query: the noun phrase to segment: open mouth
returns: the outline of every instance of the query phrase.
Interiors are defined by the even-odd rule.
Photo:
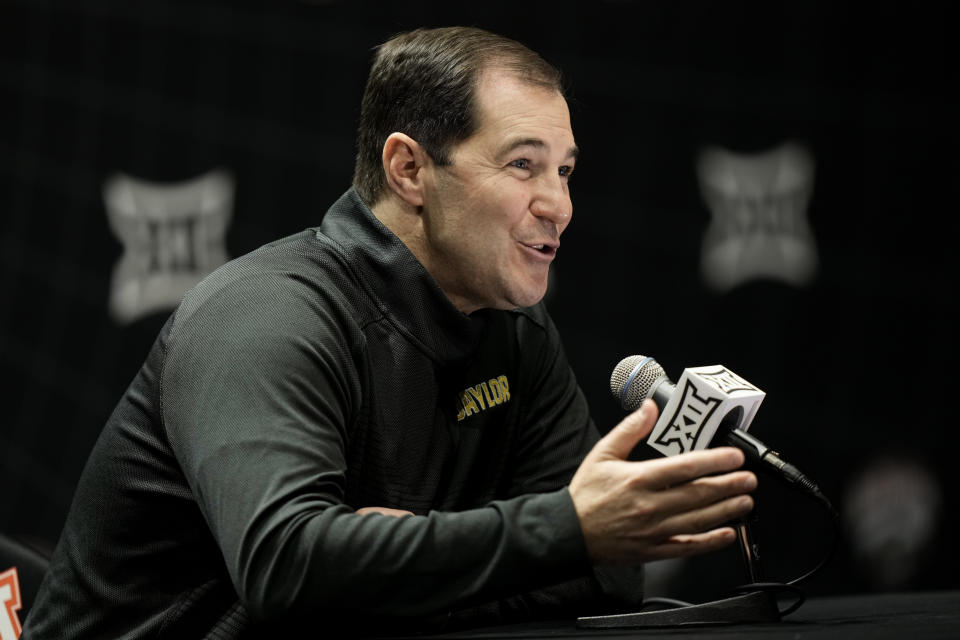
[[[557,250],[557,245],[544,243],[532,244],[528,244],[524,243],[524,246],[533,251],[545,257],[554,257]]]

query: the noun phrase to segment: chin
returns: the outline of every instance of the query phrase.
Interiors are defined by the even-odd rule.
[[[508,308],[529,307],[534,306],[542,300],[546,292],[546,285],[541,288],[523,292],[518,292],[518,295],[512,297],[512,305]]]

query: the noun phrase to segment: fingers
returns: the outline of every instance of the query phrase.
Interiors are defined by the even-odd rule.
[[[706,553],[725,547],[736,539],[736,534],[731,527],[714,528],[723,523],[746,515],[753,508],[753,500],[748,496],[738,496],[696,511],[686,512],[665,520],[657,529],[661,542],[650,545],[645,550],[644,556],[648,560],[652,560],[695,555]]]
[[[731,471],[743,465],[745,457],[741,450],[731,447],[722,447],[696,451],[669,457],[653,459],[643,462],[643,481],[647,487],[654,489],[663,489],[682,484],[703,476]]]
[[[742,517],[751,511],[753,507],[753,499],[747,494],[733,497],[699,508],[676,513],[666,517],[657,524],[654,529],[656,537],[664,539],[679,535],[686,535],[695,534],[710,530],[726,522]]]
[[[684,484],[661,491],[658,496],[664,513],[677,513],[699,508],[717,502],[726,498],[751,492],[757,487],[757,477],[750,471],[738,471],[724,475],[699,478]]]
[[[643,402],[638,410],[630,414],[597,443],[591,453],[593,457],[608,458],[614,458],[625,460],[638,442],[649,434],[656,422],[658,410],[654,402],[648,399]]]
[[[736,533],[731,527],[723,527],[699,534],[679,535],[673,536],[662,543],[649,548],[649,560],[655,560],[691,556],[715,551],[727,546],[736,540]]]

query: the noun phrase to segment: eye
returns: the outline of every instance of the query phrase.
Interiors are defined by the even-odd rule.
[[[526,170],[530,168],[530,161],[527,159],[522,159],[522,158],[510,162],[509,165],[517,168]]]
[[[573,171],[573,167],[565,165],[560,167],[558,171],[560,176],[564,178],[569,178]]]

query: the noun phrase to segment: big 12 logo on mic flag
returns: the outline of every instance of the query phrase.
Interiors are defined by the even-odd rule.
[[[736,419],[735,427],[746,431],[756,414],[765,395],[763,391],[721,365],[686,368],[678,381],[675,390],[662,412],[647,441],[650,446],[668,456],[675,455],[708,447],[722,421],[729,415]]]

